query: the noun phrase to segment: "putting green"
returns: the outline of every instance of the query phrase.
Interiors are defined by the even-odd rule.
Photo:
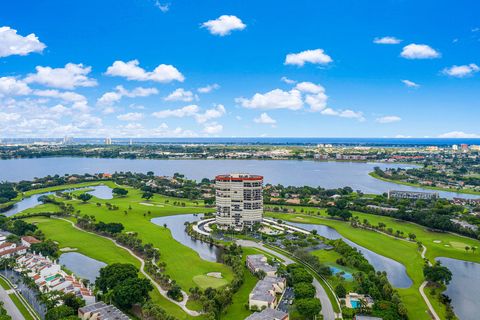
[[[465,243],[461,242],[451,241],[450,244],[453,248],[463,250],[465,250],[465,247],[468,245]]]
[[[201,289],[205,289],[209,287],[216,289],[228,284],[226,280],[222,278],[218,278],[205,275],[198,275],[193,277],[193,280]]]

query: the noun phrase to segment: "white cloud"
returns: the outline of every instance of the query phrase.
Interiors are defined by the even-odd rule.
[[[384,116],[376,119],[377,122],[380,123],[384,124],[387,123],[391,123],[401,121],[401,118],[398,116]]]
[[[170,65],[161,64],[156,67],[152,72],[148,72],[144,69],[139,66],[139,60],[133,60],[126,62],[121,61],[117,60],[112,65],[107,68],[106,75],[123,77],[129,80],[146,81],[154,81],[162,83],[166,83],[170,82],[175,81],[183,82],[185,78],[174,66]]]
[[[26,83],[13,77],[0,77],[0,96],[9,96],[26,95],[30,94],[32,90],[30,89]]]
[[[33,94],[41,97],[54,98],[60,99],[65,101],[68,102],[86,102],[86,97],[82,95],[75,92],[69,91],[64,91],[62,92],[55,89],[50,89],[46,90],[34,90]]]
[[[168,12],[170,8],[170,4],[168,3],[161,4],[163,3],[161,3],[157,0],[155,1],[155,5],[161,12],[165,13]]]
[[[480,138],[480,134],[467,133],[460,131],[451,131],[453,132],[449,132],[442,134],[441,134],[437,137],[442,138]]]
[[[211,91],[216,90],[220,88],[220,85],[219,85],[215,83],[214,84],[208,85],[204,87],[199,88],[196,90],[200,93],[210,93]]]
[[[325,92],[325,88],[320,85],[315,84],[311,82],[300,82],[295,86],[295,90],[296,89],[303,92],[312,93],[318,93]]]
[[[96,102],[100,105],[107,105],[105,106],[111,105],[116,102],[120,101],[122,97],[126,96],[131,98],[138,97],[144,97],[152,95],[158,94],[158,90],[155,88],[149,88],[137,87],[130,91],[124,88],[124,87],[120,85],[115,88],[116,91],[107,92],[102,95]]]
[[[269,116],[268,114],[264,112],[259,117],[254,119],[255,124],[256,123],[263,124],[276,124],[277,121]]]
[[[97,80],[88,77],[88,75],[91,71],[91,67],[81,64],[67,63],[64,68],[56,68],[37,66],[35,74],[30,74],[25,78],[25,82],[30,83],[38,83],[47,86],[65,89],[73,89],[76,87],[92,87],[97,85]]]
[[[462,78],[463,77],[469,76],[479,71],[480,71],[480,69],[477,64],[472,63],[471,64],[465,65],[461,65],[459,66],[455,65],[449,68],[445,68],[442,72],[447,75],[454,77]]]
[[[335,110],[331,108],[327,108],[323,110],[322,109],[321,114],[326,115],[333,116],[337,116],[345,118],[350,118],[357,119],[360,121],[365,121],[365,119],[362,112],[357,112],[349,109],[343,110]]]
[[[193,100],[194,99],[194,95],[191,91],[187,91],[182,88],[179,88],[175,90],[166,97],[163,99],[166,101],[180,101],[189,102]]]
[[[313,50],[308,50],[297,53],[293,53],[287,54],[285,61],[285,65],[293,65],[302,66],[306,63],[318,64],[322,64],[324,65],[332,62],[333,61],[331,57],[325,53],[323,49],[317,49]]]
[[[17,113],[10,113],[0,112],[0,122],[8,122],[15,121],[19,119],[20,119],[21,115]]]
[[[287,78],[289,77],[284,76],[279,79],[283,82],[287,84],[295,84],[297,81]]]
[[[215,122],[205,125],[203,130],[205,133],[210,134],[217,134],[224,130],[222,125]]]
[[[237,17],[233,15],[223,15],[218,18],[214,20],[210,20],[206,22],[202,23],[202,27],[207,28],[211,34],[216,35],[222,36],[229,35],[232,31],[237,30],[242,30],[246,28],[246,25],[242,21],[242,20]]]
[[[403,41],[395,37],[390,36],[386,36],[384,37],[379,37],[375,38],[373,42],[376,44],[398,44]]]
[[[204,123],[212,119],[219,118],[223,116],[226,112],[226,110],[224,106],[220,104],[219,104],[214,107],[214,108],[206,110],[204,113],[197,113],[195,116],[196,121],[199,123]]]
[[[125,121],[138,121],[143,119],[144,118],[144,114],[143,113],[133,112],[132,113],[128,113],[119,115],[117,117],[118,120]]]
[[[325,93],[325,89],[323,86],[315,84],[311,82],[301,82],[296,85],[295,89],[305,93],[310,93],[305,96],[305,101],[310,107],[310,111],[314,112],[323,110],[327,107],[327,103],[328,97]]]
[[[153,116],[159,118],[177,117],[181,118],[190,116],[194,116],[199,112],[200,108],[196,105],[190,105],[177,109],[168,109],[152,113]]]
[[[401,53],[401,57],[408,59],[429,59],[438,58],[440,57],[440,53],[434,49],[427,45],[423,44],[417,44],[413,43],[404,47]]]
[[[298,90],[293,89],[289,91],[284,91],[280,89],[275,89],[264,94],[257,93],[250,99],[243,98],[243,97],[235,99],[236,103],[240,103],[243,107],[253,109],[283,109],[298,110],[303,107],[303,103],[302,99],[301,92]]]
[[[40,42],[37,36],[32,33],[26,36],[22,36],[17,34],[17,30],[12,29],[9,27],[5,26],[0,28],[0,57],[6,57],[12,55],[17,55],[24,56],[30,53],[35,52],[42,52],[46,46],[44,43]]]
[[[401,82],[405,84],[407,87],[416,88],[420,87],[420,85],[412,81],[408,80],[404,79],[406,80],[401,80]]]

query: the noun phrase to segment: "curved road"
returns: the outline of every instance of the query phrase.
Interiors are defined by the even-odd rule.
[[[157,282],[152,279],[148,273],[144,271],[145,261],[141,258],[136,255],[132,250],[119,244],[114,240],[108,237],[103,236],[95,233],[84,230],[78,227],[71,221],[67,219],[61,218],[56,218],[70,223],[74,228],[80,231],[92,234],[96,236],[104,238],[109,240],[113,242],[116,246],[121,248],[127,251],[133,257],[140,261],[141,264],[140,271],[147,279],[149,279],[159,292],[163,296],[171,302],[177,305],[182,308],[182,310],[191,316],[199,316],[200,314],[199,312],[191,310],[186,307],[186,304],[188,300],[188,296],[182,289],[183,300],[180,302],[174,300],[167,296],[167,291],[162,288]]]
[[[321,313],[324,320],[335,320],[336,318],[334,310],[330,300],[325,290],[318,280],[314,277],[312,283],[316,289],[316,297],[320,300],[322,307]],[[283,264],[287,265],[295,263],[293,260],[278,252],[268,248],[259,243],[253,241],[247,240],[237,240],[236,243],[244,247],[251,247],[259,249],[277,257],[283,260]]]
[[[12,320],[25,320],[24,316],[21,313],[10,297],[9,294],[13,293],[13,290],[5,290],[1,285],[0,287],[0,299],[3,303],[4,305],[3,306],[6,310],[8,315],[12,317]]]

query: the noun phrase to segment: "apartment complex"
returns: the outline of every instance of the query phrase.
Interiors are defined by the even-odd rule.
[[[389,191],[388,192],[388,198],[405,199],[418,199],[427,200],[438,199],[440,195],[436,192],[432,193],[427,192],[405,191],[391,190]]]
[[[92,304],[78,309],[78,317],[83,320],[129,320],[130,318],[123,313],[113,305],[108,305],[103,302],[98,302],[93,304]]]
[[[236,230],[243,230],[244,226],[250,228],[256,223],[262,221],[263,213],[263,177],[258,175],[242,174],[230,174],[228,175],[220,175],[216,177],[216,206],[217,210],[216,215],[216,222],[220,229],[234,228]]]

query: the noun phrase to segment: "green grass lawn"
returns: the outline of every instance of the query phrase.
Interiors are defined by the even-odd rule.
[[[197,275],[193,277],[193,281],[196,283],[199,288],[204,289],[208,288],[209,287],[216,289],[224,286],[229,283],[224,279],[222,278],[216,278],[211,276],[205,275]]]
[[[125,250],[116,246],[112,241],[92,234],[75,229],[69,222],[53,218],[35,217],[26,219],[29,223],[34,223],[45,233],[46,237],[58,242],[61,248],[67,247],[74,248],[78,248],[77,252],[81,253],[85,255],[108,264],[117,263],[130,263],[139,268],[141,263]],[[180,319],[189,319],[193,317],[188,317],[180,308],[166,299],[157,291],[153,290],[151,293],[152,300],[157,303],[169,313]]]
[[[26,320],[34,320],[34,319],[22,302],[21,302],[19,297],[14,293],[10,294],[9,295],[9,296],[20,312]]]

